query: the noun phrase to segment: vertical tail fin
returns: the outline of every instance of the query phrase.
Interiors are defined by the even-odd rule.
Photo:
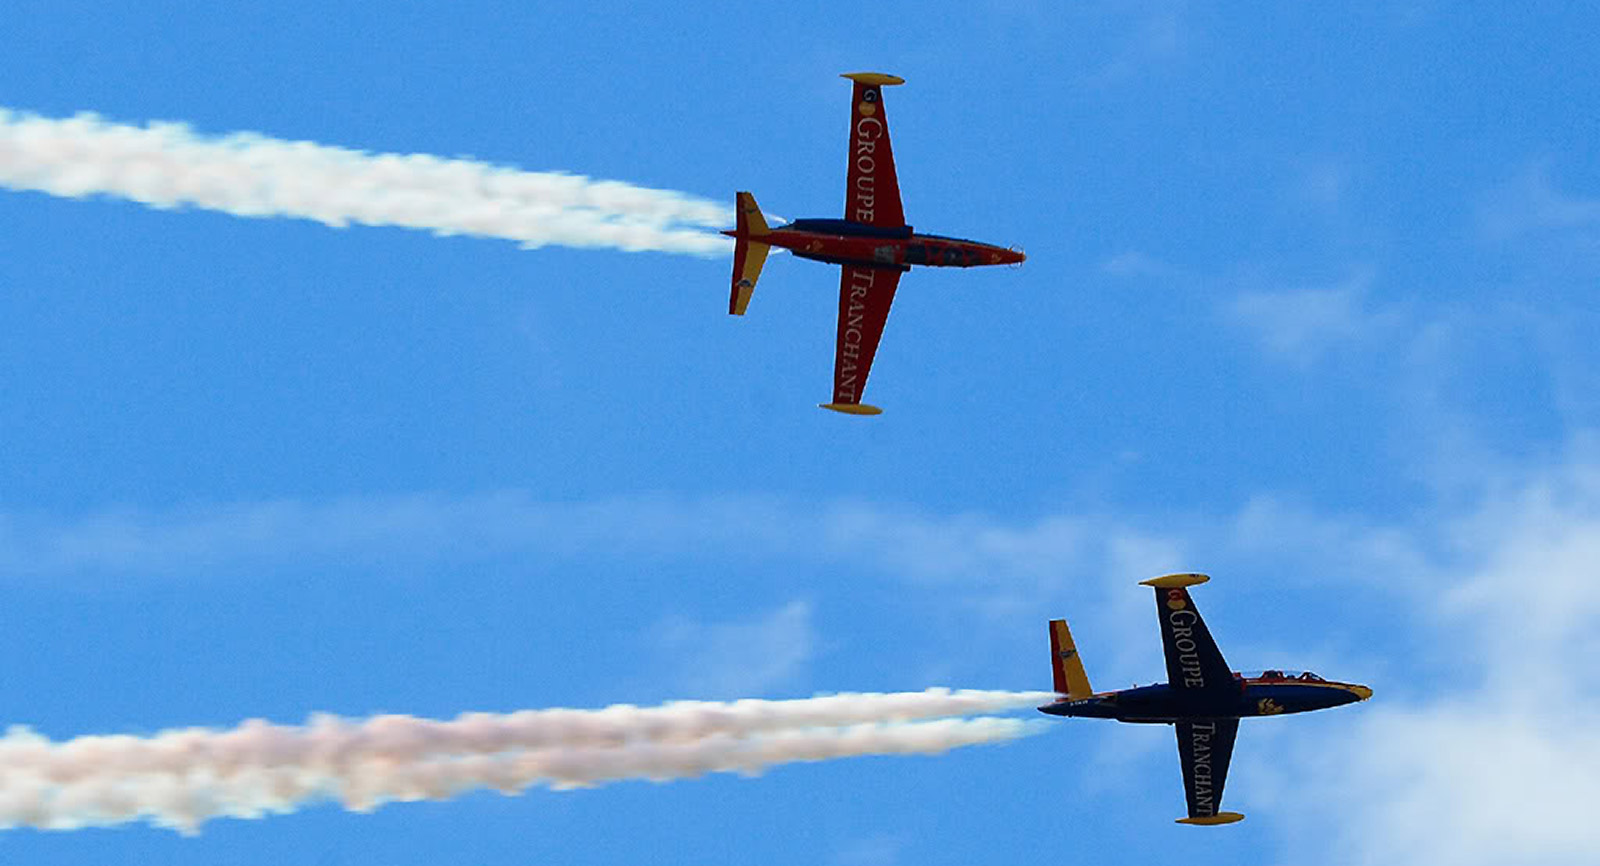
[[[729,310],[730,315],[744,315],[771,246],[752,239],[767,236],[770,230],[753,196],[747,192],[737,192],[737,227],[734,234],[736,242]]]
[[[1054,690],[1075,700],[1091,696],[1093,692],[1066,621],[1057,619],[1051,621],[1049,626],[1051,646]]]

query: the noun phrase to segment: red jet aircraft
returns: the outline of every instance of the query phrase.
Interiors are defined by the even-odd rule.
[[[1021,263],[1025,257],[1021,251],[968,240],[915,233],[904,217],[880,88],[904,83],[900,77],[878,73],[851,73],[841,76],[854,81],[845,214],[843,219],[802,219],[770,228],[750,192],[737,192],[737,229],[723,233],[736,239],[729,313],[743,316],[771,246],[787,248],[796,256],[842,266],[832,402],[820,406],[839,412],[862,415],[878,415],[882,410],[860,401],[901,273],[913,265],[965,267]]]

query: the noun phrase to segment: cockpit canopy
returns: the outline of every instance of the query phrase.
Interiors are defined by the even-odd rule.
[[[1239,676],[1245,679],[1272,682],[1327,682],[1324,678],[1310,671],[1303,671],[1276,669],[1269,669],[1262,671],[1239,672]]]

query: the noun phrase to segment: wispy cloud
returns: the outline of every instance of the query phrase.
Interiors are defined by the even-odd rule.
[[[1298,364],[1313,363],[1337,347],[1362,344],[1391,335],[1403,324],[1404,318],[1398,310],[1377,305],[1369,297],[1369,277],[1358,276],[1336,286],[1268,291],[1245,291],[1235,295],[1224,314],[1237,327],[1250,334],[1270,354],[1279,359]]]
[[[836,855],[833,862],[839,866],[893,866],[901,861],[901,853],[907,846],[907,838],[897,835],[877,835],[853,841],[843,846]]]
[[[1328,159],[1322,159],[1304,166],[1291,187],[1291,195],[1305,204],[1328,210],[1337,209],[1346,197],[1351,180],[1351,170],[1340,162]]]
[[[1483,497],[1471,507],[1402,529],[1384,529],[1369,549],[1392,550],[1408,534],[1416,568],[1375,571],[1368,580],[1387,581],[1426,649],[1390,675],[1390,687],[1348,724],[1326,727],[1316,742],[1281,747],[1270,768],[1259,768],[1253,783],[1263,788],[1254,799],[1282,819],[1292,838],[1309,829],[1338,828],[1316,862],[1406,862],[1426,864],[1564,864],[1584,862],[1600,847],[1600,826],[1585,818],[1588,805],[1600,797],[1600,741],[1592,720],[1600,710],[1600,679],[1590,662],[1600,648],[1592,623],[1600,616],[1600,595],[1592,591],[1600,548],[1600,464],[1580,450],[1559,465],[1527,472],[1511,484],[1503,476],[1483,485]],[[1305,543],[1351,535],[1347,526],[1308,532]],[[1447,672],[1448,688],[1420,688],[1416,680],[1432,681]],[[1299,846],[1294,862],[1306,862]]]
[[[88,113],[64,120],[0,111],[0,187],[74,198],[104,194],[161,208],[198,207],[245,217],[292,217],[341,228],[352,224],[425,229],[440,235],[465,235],[513,240],[528,248],[552,245],[648,250],[718,256],[730,251],[726,239],[705,230],[730,224],[730,208],[685,194],[568,174],[529,172],[467,159],[447,159],[421,154],[377,154],[301,141],[282,141],[247,132],[217,137],[200,136],[182,124],[153,123],[143,127],[111,123]]]
[[[818,639],[812,620],[812,607],[796,600],[769,614],[745,621],[703,624],[680,617],[666,619],[653,629],[659,657],[674,659],[673,680],[688,693],[714,698],[765,693],[772,688],[793,682],[815,655]]]
[[[540,552],[550,556],[693,557],[709,552],[724,557],[763,559],[778,556],[825,562],[845,561],[923,581],[985,586],[1054,579],[1062,572],[1101,559],[1117,544],[1137,538],[1093,516],[1049,515],[1021,524],[982,514],[941,514],[855,502],[806,502],[737,495],[699,497],[637,496],[574,503],[544,502],[522,490],[456,497],[427,494],[311,501],[287,500],[200,505],[163,510],[116,509],[70,517],[16,513],[0,515],[0,571],[15,576],[79,574],[204,574],[290,560],[307,563],[323,557],[374,562],[447,559],[466,560],[515,552]]]
[[[1110,257],[1101,263],[1100,270],[1107,275],[1125,279],[1143,277],[1163,277],[1175,275],[1176,271],[1174,267],[1147,254],[1136,250],[1128,250]]]
[[[1494,239],[1503,240],[1540,232],[1579,231],[1589,232],[1600,231],[1600,198],[1585,197],[1561,191],[1552,179],[1549,164],[1541,162],[1531,166],[1517,176],[1488,194],[1478,207],[1478,222],[1485,234]]]
[[[1122,614],[1139,599],[1123,591],[1127,579],[1195,567],[1188,538],[1141,528],[1135,521],[1094,514],[1046,514],[1022,521],[983,513],[945,513],[855,501],[812,501],[739,495],[618,497],[587,502],[544,502],[524,490],[490,494],[353,497],[326,501],[279,500],[159,509],[121,509],[70,516],[0,513],[0,574],[11,580],[105,580],[216,579],[321,567],[408,570],[445,563],[457,567],[511,555],[523,562],[614,561],[649,569],[655,563],[703,562],[720,570],[804,566],[844,569],[858,577],[914,586],[932,601],[957,599],[965,612],[989,625],[1030,621],[1064,596],[1108,599],[1105,612]],[[657,623],[656,642],[695,659],[692,667],[661,668],[661,675],[718,694],[747,693],[797,681],[819,650],[809,600],[800,600],[752,620],[708,623],[668,619]],[[1097,647],[1097,666],[1120,677],[1135,670],[1145,643],[1131,640]],[[746,641],[763,649],[760,657],[737,647]]]
[[[1115,45],[1108,59],[1083,82],[1092,87],[1114,86],[1139,77],[1154,69],[1173,65],[1187,58],[1194,37],[1192,25],[1185,21],[1181,4],[1157,4],[1147,7],[1141,4],[1134,15],[1129,16],[1129,29]]]

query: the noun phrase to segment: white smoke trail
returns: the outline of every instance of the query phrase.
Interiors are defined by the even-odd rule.
[[[282,766],[341,765],[366,760],[410,760],[435,755],[468,755],[551,748],[614,747],[637,742],[681,743],[718,735],[746,736],[785,729],[833,727],[973,715],[1042,704],[1054,698],[1054,693],[932,689],[921,692],[836,694],[796,700],[682,701],[655,707],[616,705],[598,710],[554,709],[521,711],[507,714],[467,713],[450,722],[399,715],[380,715],[359,722],[322,714],[304,726],[284,726],[253,719],[228,732],[197,728],[166,731],[148,738],[124,735],[84,736],[56,744],[23,728],[12,728],[0,742],[0,773],[26,772],[60,785],[103,774],[182,774],[202,768],[221,773]]]
[[[289,813],[314,802],[335,801],[354,811],[371,811],[389,801],[445,800],[474,789],[492,789],[511,796],[539,783],[563,790],[625,779],[646,779],[660,782],[724,771],[755,775],[771,765],[869,755],[939,754],[957,747],[1010,740],[1034,731],[1037,724],[1015,719],[982,717],[830,728],[783,730],[745,737],[720,734],[685,743],[641,742],[618,747],[557,748],[463,757],[396,760],[372,758],[338,768],[323,766],[282,767],[221,774],[95,776],[69,785],[53,785],[33,775],[7,776],[0,788],[0,828],[29,827],[60,830],[121,824],[139,820],[191,834],[206,820],[220,817],[253,818]]]
[[[142,127],[110,123],[88,113],[65,119],[44,118],[0,109],[0,186],[76,198],[94,194],[117,196],[162,209],[187,205],[248,217],[299,217],[340,228],[349,225],[396,226],[517,241],[525,248],[555,245],[650,250],[721,257],[732,248],[727,239],[702,229],[728,226],[733,219],[730,207],[679,193],[559,173],[528,172],[466,159],[445,159],[427,155],[376,154],[306,142],[281,141],[250,133],[203,138],[182,124],[152,123]]]
[[[189,832],[211,816],[252,817],[291,810],[308,801],[333,799],[363,810],[389,800],[437,799],[482,786],[513,793],[542,782],[561,789],[625,778],[673,779],[719,771],[756,772],[771,764],[870,754],[938,753],[958,746],[1015,738],[1029,730],[1023,721],[989,718],[961,720],[947,718],[1040,704],[1054,697],[1052,693],[930,690],[910,693],[832,695],[791,701],[680,702],[649,708],[621,705],[598,710],[552,709],[505,714],[467,713],[450,722],[389,715],[356,722],[321,715],[305,726],[280,726],[254,719],[233,730],[183,729],[150,736],[87,736],[57,743],[17,727],[0,740],[0,827],[29,826],[62,829],[143,819]]]

